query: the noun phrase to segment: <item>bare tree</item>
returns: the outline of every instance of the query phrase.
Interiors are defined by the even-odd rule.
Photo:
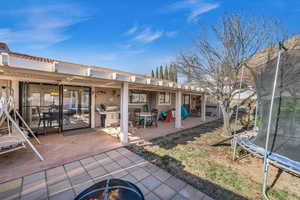
[[[260,50],[274,43],[278,37],[278,35],[282,35],[282,30],[277,20],[258,16],[247,16],[239,12],[238,13],[226,14],[222,17],[217,25],[213,26],[208,30],[204,28],[201,29],[200,34],[196,37],[194,47],[188,52],[181,53],[178,57],[175,63],[178,71],[188,76],[191,81],[195,83],[200,87],[205,89],[216,101],[219,105],[223,114],[224,126],[224,134],[230,136],[232,133],[230,125],[230,120],[234,112],[233,100],[238,93],[240,86],[240,79],[243,66],[248,67],[245,64],[250,57]],[[248,85],[244,82],[241,92],[243,92],[249,89]],[[209,38],[207,36],[209,32]]]

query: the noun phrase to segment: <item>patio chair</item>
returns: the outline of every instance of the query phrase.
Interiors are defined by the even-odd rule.
[[[159,115],[158,114],[158,110],[156,109],[152,109],[151,112],[151,120],[147,120],[147,122],[146,126],[150,126],[151,127],[155,125],[156,129],[158,127],[158,123],[157,123]]]
[[[169,123],[170,121],[171,123],[172,116],[172,112],[168,112],[164,121]]]
[[[140,117],[141,109],[140,108],[136,108],[134,111],[134,126],[138,127],[142,124],[144,120]]]
[[[49,118],[49,114],[43,113],[41,113],[41,111],[40,106],[37,106],[38,118],[39,118],[38,121],[39,119],[38,124],[38,131],[40,128],[41,123],[43,123],[43,133],[46,134],[46,127],[48,124],[47,125]]]
[[[59,123],[59,113],[58,109],[49,109],[48,120],[49,125],[50,123],[50,127],[53,127],[53,122],[57,122],[58,125]]]
[[[146,105],[143,105],[143,112],[149,112],[150,110],[150,106],[148,104],[144,104]]]

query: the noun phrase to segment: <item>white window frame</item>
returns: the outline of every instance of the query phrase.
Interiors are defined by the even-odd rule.
[[[158,105],[171,105],[171,102],[172,96],[171,92],[163,92],[158,92],[158,96],[157,94],[158,98],[157,96]],[[168,94],[169,96],[169,102],[165,103],[167,102],[161,103],[160,101],[160,97],[162,94],[163,93],[164,93],[164,95]]]
[[[144,105],[148,103],[148,95],[149,94],[145,93],[140,92],[142,93],[135,92],[131,92],[130,96],[132,94],[145,95],[146,95],[146,102],[130,102],[130,97],[128,99],[128,104],[131,105]]]

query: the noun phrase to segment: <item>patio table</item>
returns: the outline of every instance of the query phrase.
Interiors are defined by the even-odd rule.
[[[153,115],[153,113],[149,112],[141,112],[139,115],[140,117],[144,119],[144,128],[146,128],[146,124],[148,119],[152,120],[151,119],[151,118]]]

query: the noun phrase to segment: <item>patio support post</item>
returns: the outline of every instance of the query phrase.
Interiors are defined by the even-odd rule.
[[[95,92],[95,88],[94,85],[91,89],[91,128],[95,128],[95,112],[96,108],[95,107],[95,103],[96,99],[95,99],[96,97]]]
[[[202,121],[206,121],[206,95],[204,94],[202,95],[201,106],[201,112],[202,110],[201,115]]]
[[[177,91],[176,94],[176,112],[175,116],[176,114],[175,119],[175,128],[180,128],[182,127],[181,120],[181,111],[182,101],[181,103],[182,99],[182,95],[181,91]]]
[[[19,109],[19,84],[18,80],[12,80],[11,84],[11,88],[12,88],[14,93],[14,97],[15,101],[14,100],[15,108],[18,109]]]
[[[128,143],[128,84],[129,83],[125,82],[122,84],[121,91],[121,112],[120,129],[121,127],[120,138],[121,142],[124,144]]]

